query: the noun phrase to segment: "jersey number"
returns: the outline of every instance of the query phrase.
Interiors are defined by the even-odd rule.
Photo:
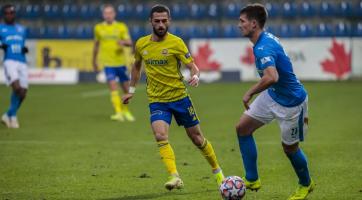
[[[22,50],[21,45],[17,44],[13,44],[10,46],[12,53],[21,53]]]
[[[298,127],[294,128],[291,129],[292,133],[291,134],[292,138],[297,138],[298,136]]]

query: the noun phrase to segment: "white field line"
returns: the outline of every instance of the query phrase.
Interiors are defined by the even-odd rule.
[[[103,96],[109,95],[109,90],[107,89],[103,89],[101,90],[97,90],[85,92],[81,93],[82,98],[89,98]]]
[[[97,90],[89,91],[81,93],[81,97],[84,98],[90,98],[104,96],[109,96],[110,93],[108,89],[100,89],[102,90]],[[146,88],[144,87],[138,87],[137,89],[137,93],[138,91],[142,91]]]

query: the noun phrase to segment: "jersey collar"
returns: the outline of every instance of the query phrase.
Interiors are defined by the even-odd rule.
[[[260,42],[263,37],[264,39],[265,31],[262,31],[259,36],[254,46],[254,47]]]

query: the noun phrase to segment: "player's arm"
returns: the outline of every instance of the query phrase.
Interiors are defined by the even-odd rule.
[[[199,80],[200,72],[198,68],[194,62],[190,62],[190,63],[184,65],[190,70],[190,75],[191,77],[189,81],[188,82],[191,86],[196,87],[198,86]]]
[[[131,47],[133,44],[132,40],[130,39],[127,39],[123,40],[118,40],[118,45],[127,47]]]
[[[8,45],[3,42],[3,38],[0,34],[0,48],[4,50],[5,53],[8,47]]]
[[[131,72],[131,77],[129,90],[127,94],[123,95],[122,99],[123,103],[124,104],[128,104],[130,100],[133,96],[135,92],[136,88],[136,85],[140,79],[141,75],[142,60],[135,60],[135,61],[132,67]]]
[[[98,65],[97,60],[99,49],[99,41],[98,40],[94,41],[93,53],[92,60],[92,62],[94,71],[96,71],[97,73],[98,69]]]
[[[185,64],[185,65],[190,71],[190,79],[188,82],[191,86],[196,87],[198,86],[200,73],[198,68],[193,59],[186,45],[182,39],[180,39],[175,42],[179,43],[176,45],[176,55],[177,59],[181,60],[181,62]]]
[[[125,24],[123,27],[124,30],[121,35],[121,39],[119,40],[118,41],[118,45],[120,45],[122,47],[132,47],[133,45],[133,43],[129,33],[128,27]]]
[[[22,55],[23,54],[27,54],[29,52],[29,48],[24,44],[24,45],[21,50]],[[27,34],[26,36],[26,32],[25,30],[24,37],[24,42],[26,40]]]
[[[268,66],[270,67],[266,67],[263,71],[263,75],[261,79],[246,92],[243,98],[243,102],[246,109],[249,109],[249,101],[252,99],[253,95],[257,94],[265,90],[278,81],[279,77],[278,73],[275,67],[273,66]]]

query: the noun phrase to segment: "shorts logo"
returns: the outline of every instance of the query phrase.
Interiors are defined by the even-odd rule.
[[[272,57],[269,56],[261,58],[261,63],[264,64],[268,62],[271,62],[271,58]]]
[[[151,115],[151,116],[158,115],[162,115],[163,112],[160,110],[156,110],[152,112]]]
[[[189,52],[185,54],[185,58],[187,58],[187,59],[191,57],[191,54]]]
[[[166,55],[168,54],[168,49],[163,49],[161,52],[161,54]]]

